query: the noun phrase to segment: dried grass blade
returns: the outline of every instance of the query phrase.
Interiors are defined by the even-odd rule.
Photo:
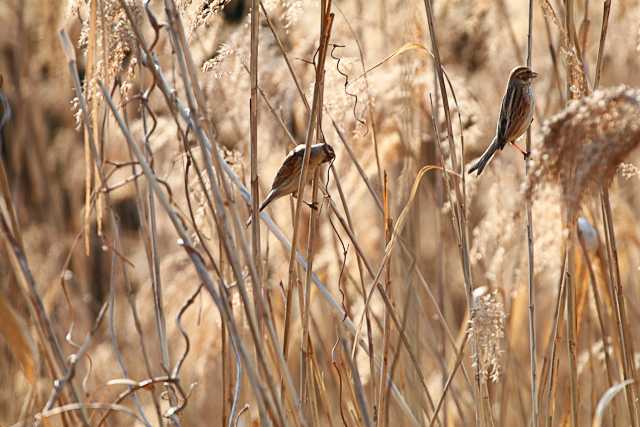
[[[0,294],[0,334],[19,363],[21,369],[29,383],[33,386],[36,384],[36,368],[39,364],[39,355],[30,334],[25,321],[10,306],[2,294]]]
[[[626,386],[634,382],[633,380],[629,379],[613,386],[607,389],[607,390],[600,399],[597,405],[596,410],[595,416],[592,425],[594,427],[600,427],[602,424],[602,419],[605,411],[615,396],[624,389],[626,388]]]
[[[379,268],[374,278],[367,294],[363,311],[356,328],[356,336],[351,354],[354,358],[358,340],[368,306],[384,268],[390,258],[391,254],[399,235],[402,231],[406,223],[407,217],[414,200],[423,177],[428,172],[432,170],[443,170],[442,166],[428,165],[420,169],[415,179],[408,199],[402,211],[399,216],[390,239],[385,247],[385,251]],[[457,175],[455,172],[450,171],[448,172]]]

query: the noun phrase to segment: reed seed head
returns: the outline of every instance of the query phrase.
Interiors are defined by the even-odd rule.
[[[609,184],[620,164],[640,142],[640,91],[621,86],[594,92],[591,96],[572,102],[563,111],[552,117],[543,124],[542,136],[534,148],[532,171],[527,182],[527,193],[529,198],[542,182],[558,183],[562,189],[563,201],[570,219],[575,219],[583,197],[591,192]]]
[[[495,290],[491,291],[486,287],[482,287],[474,290],[474,298],[472,310],[472,315],[469,324],[470,339],[476,338],[478,344],[477,353],[472,356],[473,362],[473,367],[480,365],[480,372],[482,381],[489,379],[493,382],[499,381],[501,370],[501,356],[504,351],[502,347],[502,341],[504,337],[504,323],[506,316],[500,294]]]

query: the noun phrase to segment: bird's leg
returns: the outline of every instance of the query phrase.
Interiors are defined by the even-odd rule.
[[[525,159],[527,159],[529,156],[531,154],[521,148],[515,141],[511,141],[512,146],[522,153]]]
[[[303,203],[309,207],[314,210],[317,210],[318,208],[318,204],[313,202],[308,202],[303,200]],[[292,193],[292,196],[295,198],[297,198],[297,193]]]

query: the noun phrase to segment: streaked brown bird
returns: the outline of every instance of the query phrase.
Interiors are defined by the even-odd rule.
[[[516,144],[516,140],[525,132],[532,122],[535,102],[532,81],[539,75],[526,66],[518,66],[511,71],[505,94],[503,98],[499,118],[497,123],[496,134],[491,143],[479,159],[469,170],[469,175],[475,171],[479,176],[498,150],[502,150],[508,142],[527,157],[527,153]]]
[[[289,152],[277,173],[270,190],[266,197],[259,207],[259,211],[264,210],[270,203],[279,198],[289,194],[297,197],[298,184],[302,167],[305,150],[305,144],[300,144]],[[309,161],[309,168],[308,177],[313,177],[317,168],[322,164],[331,161],[336,157],[333,148],[328,143],[311,144],[311,151]],[[251,217],[247,223],[250,224]]]

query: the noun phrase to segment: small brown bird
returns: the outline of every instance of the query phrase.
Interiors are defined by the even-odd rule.
[[[516,144],[516,140],[525,132],[532,122],[535,102],[532,81],[539,75],[526,66],[518,66],[511,71],[505,94],[503,98],[495,136],[489,146],[479,159],[469,170],[469,175],[477,170],[478,177],[495,154],[498,149],[502,150],[507,143],[511,144],[527,157],[527,153]]]
[[[270,203],[279,198],[289,194],[297,197],[298,184],[302,167],[305,150],[305,144],[298,145],[288,153],[282,165],[278,171],[269,192],[259,208],[259,211],[264,210]],[[332,161],[335,157],[334,149],[328,143],[311,144],[311,151],[309,161],[309,168],[308,177],[313,177],[315,171],[321,164]],[[250,224],[250,218],[247,224]]]

